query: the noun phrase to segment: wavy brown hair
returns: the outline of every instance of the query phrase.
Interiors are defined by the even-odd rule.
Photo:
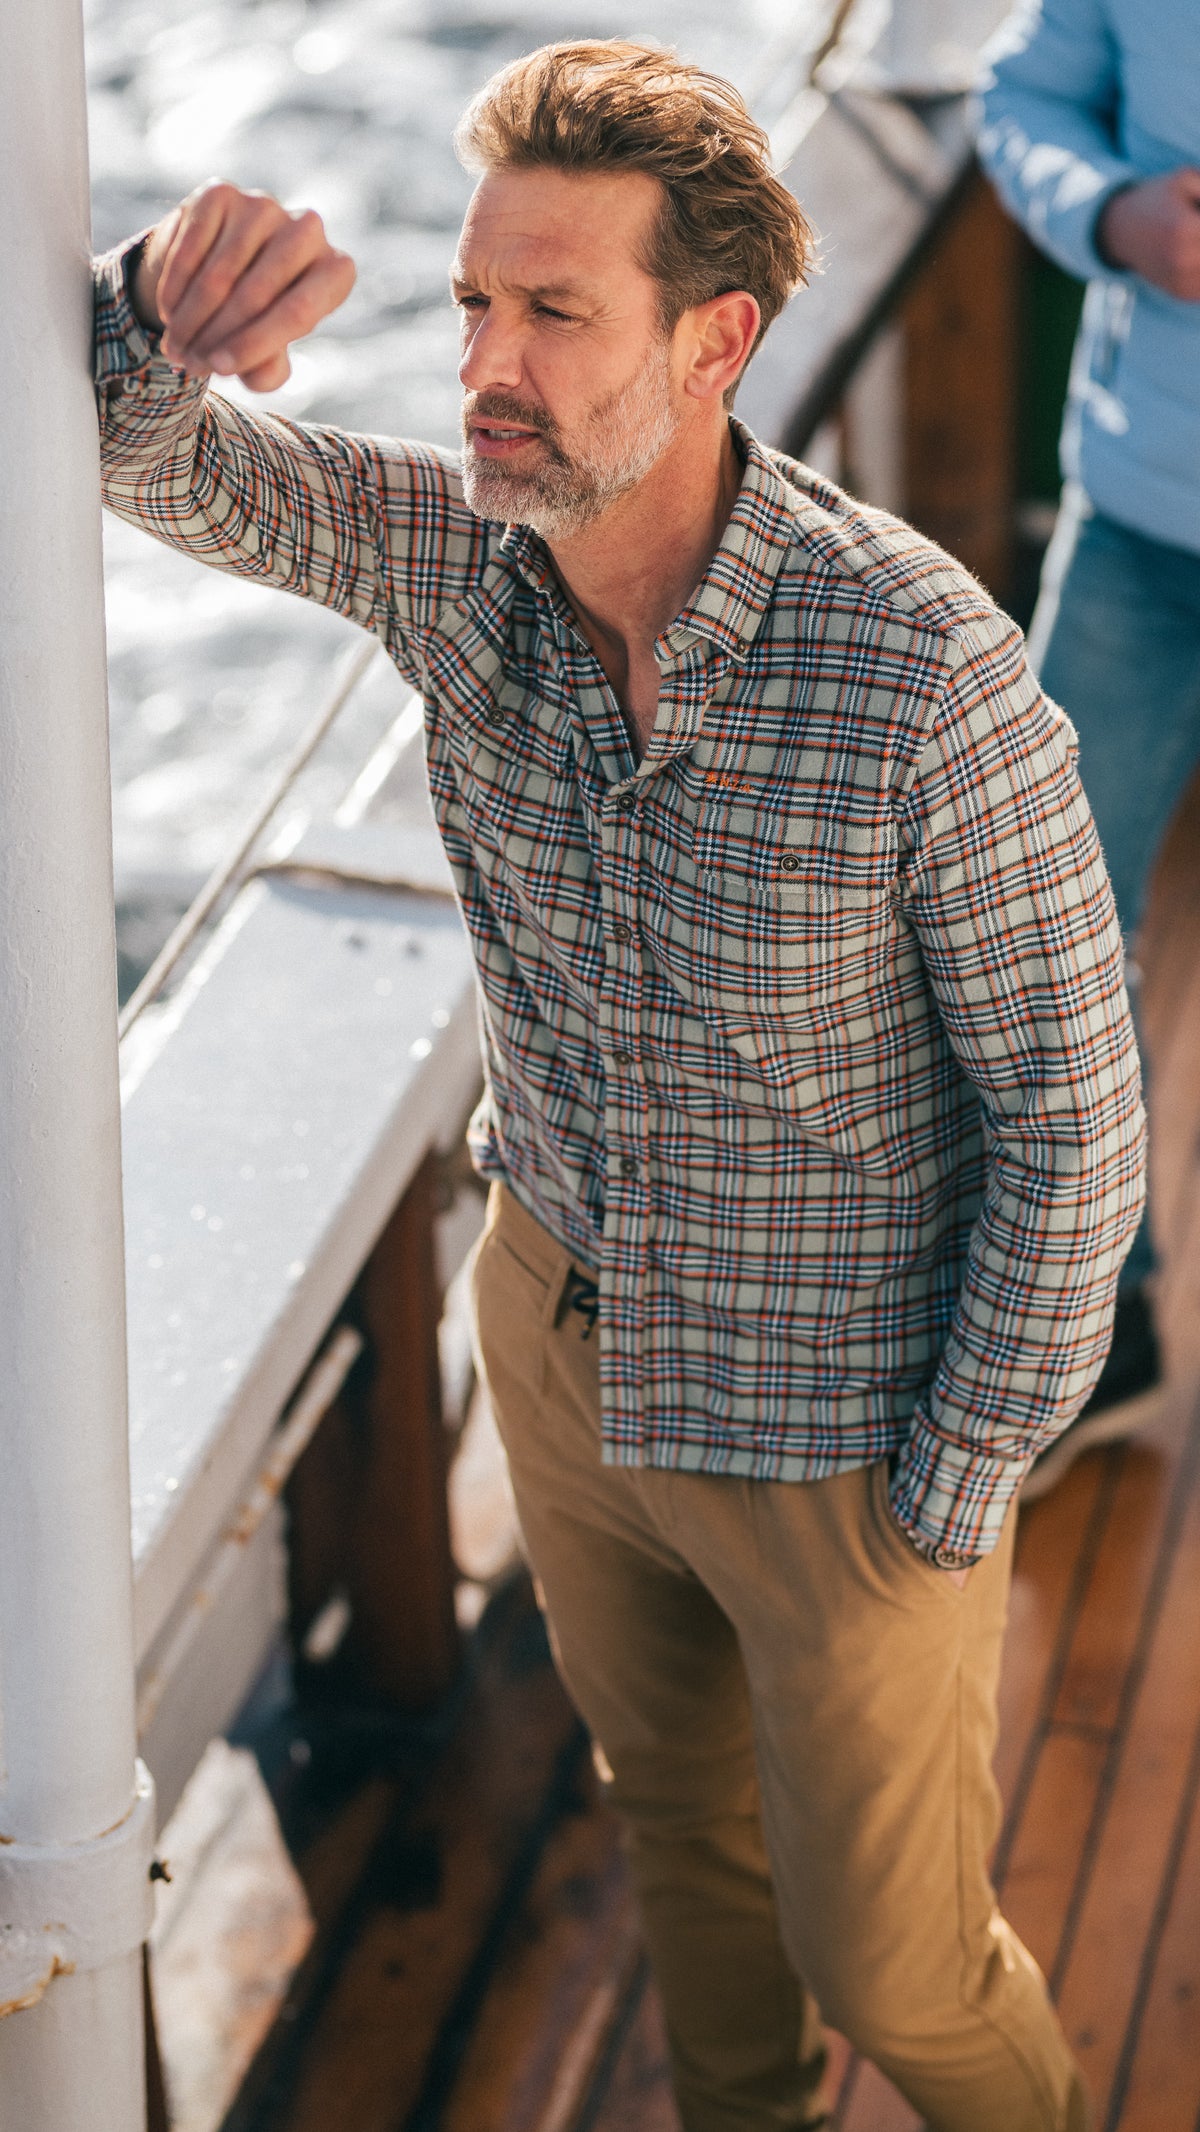
[[[662,48],[616,39],[557,43],[542,47],[510,64],[487,83],[468,107],[454,136],[459,158],[468,169],[484,172],[546,166],[579,173],[637,171],[658,179],[663,203],[649,234],[643,265],[659,285],[663,329],[670,331],[686,310],[722,294],[745,289],[760,304],[761,324],[754,346],[807,276],[815,249],[814,233],[792,193],[772,170],[768,138],[731,84]]]

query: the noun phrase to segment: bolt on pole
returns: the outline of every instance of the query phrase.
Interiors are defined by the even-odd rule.
[[[90,372],[89,211],[80,0],[0,0],[0,288],[0,1020],[0,1868],[0,2007],[18,2007],[0,2019],[0,2125],[8,2132],[143,2132],[145,2116],[139,1936],[154,1802],[136,1773],[115,959],[97,436]]]

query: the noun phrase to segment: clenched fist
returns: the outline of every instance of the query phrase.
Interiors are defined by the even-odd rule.
[[[256,392],[277,389],[290,375],[289,347],[344,301],[356,279],[353,260],[328,242],[320,216],[313,210],[293,214],[268,195],[212,181],[193,193],[149,233],[132,279],[131,298],[140,321],[151,330],[163,330],[163,351],[170,361],[197,375],[235,375]]]

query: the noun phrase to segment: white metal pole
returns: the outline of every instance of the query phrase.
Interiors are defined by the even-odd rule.
[[[111,840],[96,424],[90,381],[89,218],[80,0],[0,0],[0,888],[0,2003],[23,2007],[0,2019],[1,2132],[142,2132],[145,2122],[138,1936],[144,1929],[152,1798],[135,1784],[134,1684]]]

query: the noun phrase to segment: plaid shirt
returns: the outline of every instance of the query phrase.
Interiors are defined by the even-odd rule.
[[[990,1549],[1028,1460],[1072,1418],[1097,1376],[1109,1339],[1115,1279],[1142,1205],[1143,1126],[1118,932],[1069,724],[1028,675],[1020,634],[961,568],[903,523],[862,506],[734,425],[746,468],[736,508],[702,584],[656,646],[662,681],[657,723],[639,764],[612,693],[535,536],[470,514],[454,454],[246,413],[167,366],[131,314],[120,252],[97,267],[97,340],[105,495],[110,507],[195,557],[324,602],[377,634],[425,702],[429,786],[478,964],[487,1076],[474,1153],[599,1281],[605,1452],[609,1461],[797,1482],[891,1456],[893,1509],[918,1546],[972,1558]]]

